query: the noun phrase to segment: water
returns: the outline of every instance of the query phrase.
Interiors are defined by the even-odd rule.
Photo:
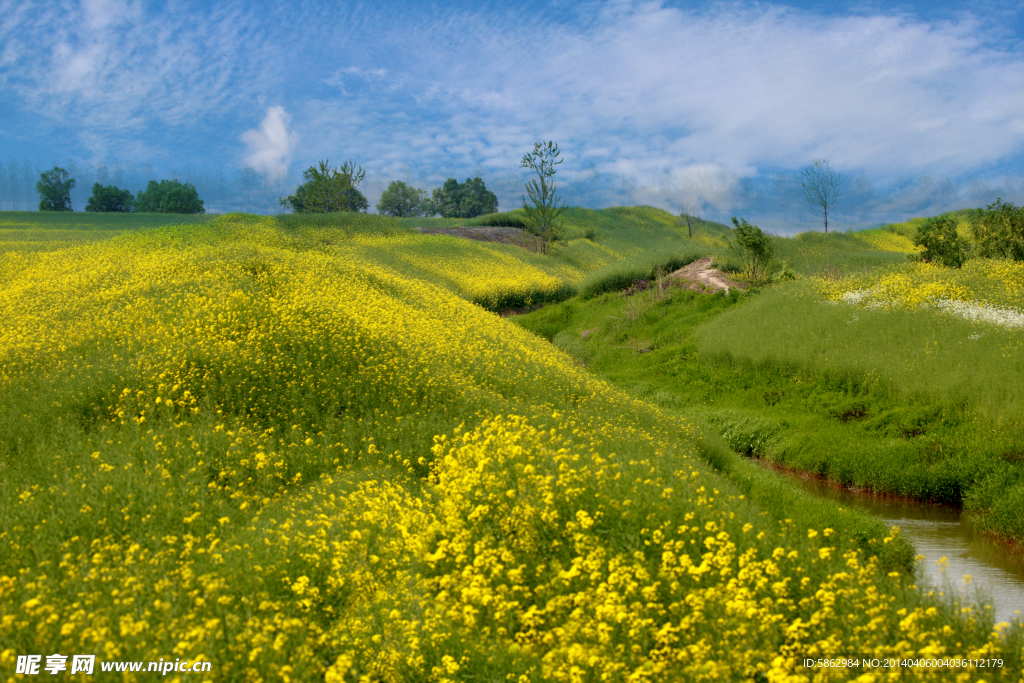
[[[879,497],[833,486],[823,481],[791,475],[794,483],[816,496],[833,500],[846,506],[861,508],[881,518],[890,526],[898,526],[902,535],[913,543],[919,558],[919,576],[923,576],[938,590],[963,590],[970,601],[974,601],[975,588],[981,592],[979,607],[990,604],[995,613],[996,622],[1024,619],[1024,553],[979,532],[960,510],[946,506]],[[964,575],[971,577],[965,584]]]

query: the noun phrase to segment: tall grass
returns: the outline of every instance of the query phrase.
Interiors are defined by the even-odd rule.
[[[894,312],[823,302],[811,282],[797,282],[777,288],[716,319],[701,330],[697,338],[704,354],[756,364],[772,364],[795,369],[804,369],[840,380],[847,378],[883,385],[905,396],[933,400],[947,405],[975,407],[995,419],[1017,419],[1024,409],[1024,332],[961,319],[929,309]]]

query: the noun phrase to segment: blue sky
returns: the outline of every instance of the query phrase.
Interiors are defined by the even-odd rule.
[[[728,211],[744,193],[744,177],[764,186],[822,156],[847,177],[890,197],[922,177],[953,182],[964,201],[972,182],[1010,186],[1024,175],[1024,15],[1014,2],[922,3],[840,2],[741,3],[635,2],[466,3],[138,3],[115,0],[37,3],[0,1],[0,159],[74,160],[81,165],[147,163],[160,170],[188,166],[231,174],[247,167],[293,179],[317,159],[354,160],[368,169],[368,196],[390,177],[428,184],[439,176],[483,175],[502,188],[502,208],[511,208],[520,157],[538,140],[555,139],[563,151],[562,177],[570,199],[587,205],[694,200]]]

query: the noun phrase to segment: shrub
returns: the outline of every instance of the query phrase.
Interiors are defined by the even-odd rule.
[[[476,226],[505,227],[525,228],[526,224],[521,213],[513,212],[504,212],[502,213],[491,213],[479,216],[470,221],[469,224]]]
[[[752,280],[764,279],[775,264],[775,248],[771,237],[765,233],[757,226],[749,224],[745,219],[737,219],[733,216],[732,221],[735,226],[733,237],[734,243],[733,248],[742,255],[746,263],[747,272]]]
[[[967,259],[967,242],[957,233],[957,224],[954,219],[944,216],[936,216],[928,219],[918,227],[914,240],[914,244],[924,248],[920,255],[909,253],[908,258],[915,260],[919,258],[927,262],[936,262],[948,267],[960,268]]]
[[[977,246],[979,255],[983,257],[994,257],[1011,258],[1019,261],[1024,260],[1024,206],[1018,207],[1011,203],[997,199],[995,203],[974,213],[971,221],[974,240]]]

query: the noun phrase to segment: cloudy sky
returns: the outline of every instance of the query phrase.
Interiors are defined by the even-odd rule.
[[[630,187],[628,199],[665,201],[666,194],[699,194],[703,202],[727,204],[717,193],[736,193],[742,178],[764,179],[793,173],[817,156],[826,158],[847,177],[880,188],[924,176],[962,186],[969,178],[1024,177],[1024,13],[1011,1],[970,2],[527,2],[514,4],[383,2],[377,3],[139,2],[22,2],[0,1],[0,157],[52,161],[148,163],[156,167],[252,168],[294,176],[319,159],[355,160],[381,178],[514,173],[534,141],[554,139],[562,148],[564,178],[606,188],[586,201],[617,203],[616,183]]]

